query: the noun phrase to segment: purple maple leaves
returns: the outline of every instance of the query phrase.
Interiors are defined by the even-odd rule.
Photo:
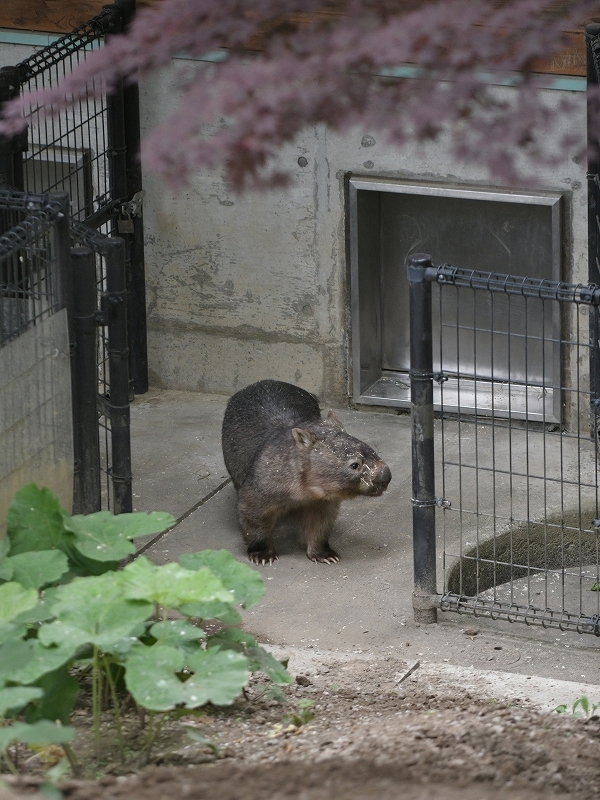
[[[119,78],[138,81],[182,54],[203,58],[216,51],[227,55],[221,61],[197,61],[195,73],[181,88],[179,107],[149,133],[142,148],[145,162],[177,189],[198,169],[222,166],[231,185],[238,189],[279,185],[288,177],[277,170],[275,156],[282,145],[292,140],[304,127],[323,123],[340,133],[359,123],[362,129],[376,131],[394,145],[448,135],[454,157],[485,166],[494,179],[516,182],[526,157],[531,165],[555,163],[565,151],[582,156],[583,130],[555,136],[545,135],[575,106],[568,94],[557,101],[539,90],[542,78],[531,70],[536,60],[560,51],[567,42],[566,30],[583,24],[600,11],[597,0],[576,0],[559,4],[551,0],[445,0],[441,2],[358,0],[334,3],[315,0],[166,0],[139,12],[127,35],[115,38],[87,58],[60,86],[15,100],[4,108],[0,131],[11,134],[23,126],[27,110],[33,106],[55,113],[89,93],[92,79],[95,87],[109,87]],[[600,95],[591,92],[589,112],[600,125]],[[504,80],[517,86],[511,94],[491,84]],[[259,37],[262,50],[250,53],[246,47]],[[410,78],[393,69],[407,65],[413,70]],[[292,21],[280,24],[282,16]]]

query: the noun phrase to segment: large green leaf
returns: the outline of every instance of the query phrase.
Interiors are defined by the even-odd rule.
[[[79,689],[79,684],[69,673],[68,665],[64,665],[60,668],[45,674],[35,682],[35,687],[43,694],[39,702],[33,702],[26,711],[26,721],[30,723],[43,719],[59,721],[63,724],[68,724]]]
[[[74,648],[87,644],[92,644],[105,651],[110,651],[111,647],[129,634],[152,613],[152,604],[144,600],[131,600],[124,597],[123,588],[116,575],[111,572],[98,577],[78,578],[56,590],[56,599],[52,609],[56,618],[53,622],[42,625],[38,633],[39,641],[46,645],[55,644],[68,645]]]
[[[13,576],[13,568],[6,558],[5,560],[0,563],[0,581],[10,581]]]
[[[101,511],[88,515],[77,515],[66,521],[67,528],[75,534],[75,547],[80,553],[89,558],[100,561],[118,561],[135,552],[135,546],[131,540],[137,537],[162,532],[173,526],[176,521],[172,515],[162,512],[144,513],[140,512],[115,515],[107,511]]]
[[[191,701],[200,704],[210,702],[216,705],[229,705],[238,697],[249,678],[248,660],[242,655],[231,651],[225,651],[215,648],[199,651],[188,657],[186,665],[194,674],[185,684],[190,700],[186,705],[191,705]]]
[[[56,598],[57,587],[49,587],[44,590],[36,605],[30,609],[22,612],[13,619],[17,623],[32,624],[49,620],[53,618],[54,614],[54,605]]]
[[[10,541],[7,536],[2,536],[4,537],[0,537],[0,562],[7,556],[10,549]]]
[[[41,688],[16,686],[0,689],[0,717],[4,716],[9,712],[14,712],[19,710],[32,700],[40,698],[44,692]]]
[[[179,562],[188,569],[197,569],[201,567],[208,567],[214,575],[218,577],[225,587],[234,593],[235,602],[245,607],[250,607],[256,604],[262,597],[265,591],[264,581],[260,573],[247,565],[236,560],[229,551],[222,549],[220,550],[205,550],[190,554],[184,554],[179,558]]]
[[[24,588],[20,583],[14,582],[9,582],[4,584],[0,585],[0,622],[9,622],[22,612],[32,609],[37,603],[38,599],[38,595],[36,589]]]
[[[242,623],[242,618],[236,609],[232,605],[219,601],[214,601],[210,602],[201,602],[187,603],[183,604],[179,607],[179,611],[187,616],[207,620],[217,619],[227,625],[236,625]]]
[[[132,649],[128,655],[126,665],[125,682],[128,689],[138,704],[148,709],[159,711],[169,710],[183,703],[181,689],[182,681],[175,675],[183,669],[185,661],[185,654],[173,646],[157,644],[151,647],[141,645]]]
[[[6,558],[3,564],[11,566],[13,580],[28,588],[36,589],[56,581],[69,570],[68,558],[61,550],[51,550],[49,551],[39,551],[25,552]]]
[[[27,629],[27,625],[13,621],[9,623],[5,622],[0,622],[0,645],[7,643],[11,641],[16,641],[22,639],[26,633]]]
[[[150,710],[165,711],[180,706],[195,708],[209,702],[218,705],[230,705],[239,695],[249,676],[247,658],[230,650],[224,652],[216,648],[185,655],[175,647],[157,644],[151,647],[141,646],[132,650],[127,660],[125,680],[127,687],[138,704]],[[185,665],[193,674],[183,682],[178,675]]]
[[[9,681],[26,685],[31,684],[38,680],[46,673],[56,670],[71,659],[75,654],[76,648],[66,645],[51,647],[44,646],[38,639],[33,638],[25,640],[9,641],[0,644],[0,680],[5,682]]]
[[[247,647],[246,653],[250,660],[250,668],[252,672],[261,672],[276,684],[288,684],[292,683],[292,677],[282,664],[270,653],[259,645]]]
[[[198,644],[200,639],[206,638],[206,633],[200,628],[192,624],[187,619],[176,619],[156,622],[149,630],[150,635],[156,639],[158,644],[174,646],[187,651],[189,643]]]
[[[30,483],[17,492],[7,514],[7,535],[10,541],[10,554],[14,555],[25,552],[43,550],[65,549],[74,539],[73,535],[65,529],[66,512],[61,508],[58,498],[46,487],[39,488],[35,483]]]
[[[176,609],[186,603],[219,601],[232,604],[233,596],[213,574],[206,568],[194,571],[185,568],[175,563],[157,566],[142,556],[126,566],[118,577],[124,588],[125,596],[132,599],[147,599],[164,607]]]
[[[4,750],[13,742],[22,742],[42,746],[67,743],[72,740],[75,735],[75,729],[69,726],[65,726],[46,720],[41,720],[33,724],[23,723],[16,723],[10,726],[0,729],[0,750]]]
[[[292,677],[282,664],[270,653],[258,644],[253,636],[238,628],[228,628],[208,638],[207,642],[209,646],[217,645],[224,649],[230,649],[245,654],[249,659],[249,667],[252,672],[261,672],[271,679],[274,683],[283,684],[288,684],[292,682]]]
[[[227,628],[209,637],[207,641],[208,646],[218,646],[225,649],[233,649],[239,652],[245,652],[246,647],[257,645],[256,639],[250,634],[236,627]]]
[[[10,542],[7,536],[0,538],[0,580],[6,581],[11,580],[13,573],[13,569],[5,560],[6,557],[10,548]]]

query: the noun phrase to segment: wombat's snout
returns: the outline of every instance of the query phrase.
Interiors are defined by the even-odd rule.
[[[387,465],[383,463],[383,468],[379,471],[371,473],[369,477],[368,487],[365,494],[376,496],[380,496],[387,488],[392,478],[391,471]]]
[[[379,481],[382,485],[384,491],[389,484],[391,480],[392,476],[391,471],[386,464],[383,470],[381,477]]]

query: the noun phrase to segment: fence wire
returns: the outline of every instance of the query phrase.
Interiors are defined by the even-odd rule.
[[[141,169],[136,161],[139,144],[139,116],[136,87],[125,87],[119,82],[108,95],[91,79],[86,96],[72,107],[48,118],[34,100],[25,111],[29,123],[25,134],[0,141],[0,170],[15,189],[26,191],[25,197],[44,197],[56,190],[68,192],[70,198],[71,242],[91,249],[96,266],[95,371],[97,382],[97,413],[93,433],[76,429],[76,510],[86,512],[107,508],[118,512],[131,510],[131,476],[128,422],[128,404],[133,395],[133,383],[137,391],[147,390],[143,240],[141,213]],[[13,67],[4,67],[0,76],[0,103],[12,97],[56,86],[111,35],[122,31],[135,12],[135,0],[119,0],[113,5],[107,6],[93,19]],[[91,441],[90,436],[100,440],[100,457],[89,460],[99,466],[100,495],[88,492],[83,499],[80,485],[92,486],[86,454],[77,444]],[[132,316],[134,335],[128,347],[127,338],[126,307]],[[12,304],[9,330],[17,329],[19,307]],[[0,230],[6,230],[13,221],[0,218]],[[18,264],[13,266],[13,278],[18,278]],[[84,424],[89,427],[92,417],[87,413]],[[18,203],[16,190],[13,199]]]
[[[54,117],[45,117],[37,106],[31,104],[25,111],[29,118],[28,142],[22,161],[22,187],[29,192],[39,193],[57,190],[68,191],[71,198],[71,216],[78,221],[89,219],[103,210],[112,200],[109,176],[112,153],[108,139],[108,125],[109,105],[105,94],[97,90],[96,82],[92,80],[85,98],[80,100],[70,109]],[[18,64],[17,69],[22,92],[43,90],[58,84],[93,51],[102,46],[105,35],[114,30],[118,18],[115,7],[107,7],[94,19]]]
[[[29,198],[27,202],[12,192],[0,191],[0,432],[0,528],[15,492],[30,480],[45,485],[59,495],[66,508],[70,507],[73,483],[73,438],[71,412],[70,353],[64,288],[65,280],[65,255],[69,250],[67,213],[68,201],[65,195],[56,198],[56,202],[38,203]]]
[[[439,321],[436,339],[440,361],[435,376],[438,401],[446,413],[439,415],[437,446],[442,468],[438,481],[443,499],[441,534],[444,578],[440,607],[444,610],[478,614],[600,634],[600,565],[598,489],[598,419],[600,400],[590,388],[590,365],[595,344],[589,334],[598,322],[600,292],[595,285],[572,285],[439,267],[432,297]]]

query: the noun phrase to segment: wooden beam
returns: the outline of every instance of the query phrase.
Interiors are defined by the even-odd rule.
[[[67,33],[95,16],[109,0],[0,0],[0,27],[16,29],[61,33]],[[535,71],[551,74],[575,76],[586,76],[586,54],[582,29],[569,32],[569,43],[563,51],[540,60],[535,65]],[[324,20],[336,18],[342,12],[343,2],[332,2],[329,9],[312,15],[308,14],[291,15],[287,20],[277,21],[268,26],[291,25],[304,25],[316,17]],[[263,39],[262,35],[257,35],[247,44],[250,50],[262,50]],[[137,0],[138,7],[152,4],[157,0]]]
[[[0,0],[0,27],[57,33],[69,33],[75,28],[97,15],[108,0]]]

